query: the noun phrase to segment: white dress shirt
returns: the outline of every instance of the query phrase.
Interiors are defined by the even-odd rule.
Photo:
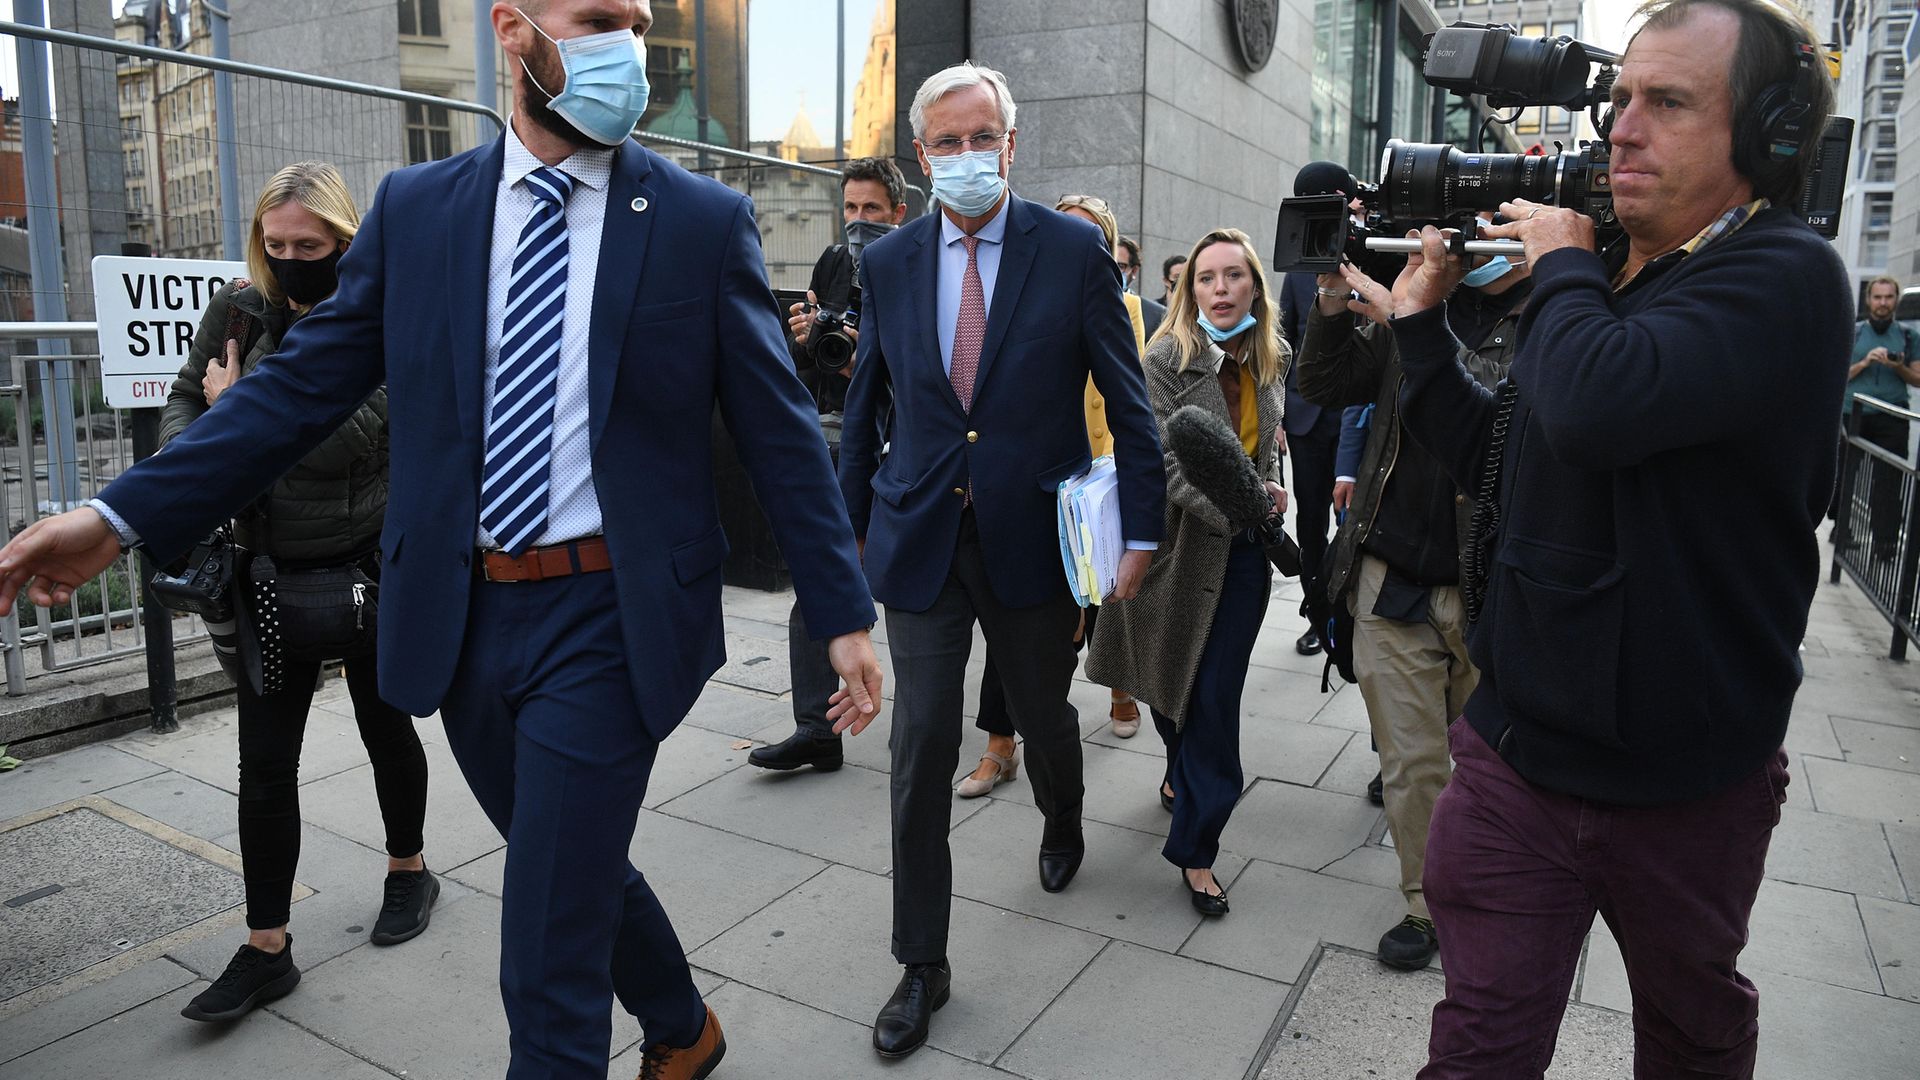
[[[555,400],[547,524],[532,543],[545,546],[602,533],[602,515],[592,481],[589,424],[589,327],[614,149],[581,149],[557,166],[576,182],[564,206],[569,248],[566,293]],[[498,369],[502,330],[515,250],[522,232],[540,201],[521,181],[544,164],[525,148],[510,122],[506,129],[504,166],[497,191],[487,300],[486,369],[482,430],[491,414]],[[483,527],[477,527],[477,545],[488,550],[499,546]]]
[[[967,235],[942,211],[940,217],[941,246],[938,261],[936,314],[944,369],[951,375],[953,346],[961,303],[968,253],[961,239]],[[975,252],[976,268],[981,280],[986,313],[989,319],[1007,224],[1008,208],[1012,200],[1004,197],[999,210],[974,234],[981,242]]]

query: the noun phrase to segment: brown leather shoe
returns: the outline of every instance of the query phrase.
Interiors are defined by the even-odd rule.
[[[706,1021],[699,1039],[690,1047],[676,1048],[657,1043],[645,1050],[641,1068],[636,1080],[703,1080],[711,1074],[724,1056],[726,1049],[725,1039],[717,1019],[710,1006],[706,1009]]]

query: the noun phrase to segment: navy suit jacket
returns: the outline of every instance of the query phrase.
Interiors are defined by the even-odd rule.
[[[789,365],[782,326],[764,273],[757,229],[746,197],[681,169],[630,140],[616,150],[589,327],[589,418],[593,479],[614,568],[606,577],[609,603],[617,604],[633,687],[647,729],[660,739],[678,723],[724,657],[720,569],[729,548],[719,523],[711,460],[711,417],[717,402],[796,578],[806,627],[817,639],[867,627],[875,620],[813,406]],[[390,490],[384,532],[379,679],[385,700],[420,716],[438,709],[461,657],[471,588],[482,454],[489,263],[504,141],[386,176],[340,268],[339,290],[291,329],[280,350],[227,392],[216,410],[101,493],[161,561],[183,552],[326,437],[373,389],[386,384],[390,419]]]
[[[1091,464],[1082,402],[1089,373],[1104,399],[1119,473],[1123,533],[1129,540],[1158,541],[1164,533],[1165,480],[1161,449],[1115,264],[1096,225],[1011,196],[1004,245],[969,411],[962,407],[945,368],[935,314],[941,213],[926,214],[869,246],[863,256],[863,317],[841,448],[840,479],[855,532],[865,540],[865,563],[874,598],[891,607],[922,612],[933,604],[952,566],[968,484],[994,595],[1010,608],[1036,605],[1067,592],[1056,522],[1058,484]],[[892,404],[891,449],[881,464],[878,418]]]

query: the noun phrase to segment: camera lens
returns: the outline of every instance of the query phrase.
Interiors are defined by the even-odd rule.
[[[1383,156],[1381,190],[1383,214],[1394,221],[1437,220],[1499,207],[1500,203],[1516,198],[1554,203],[1557,157],[1534,155],[1465,153],[1447,144],[1409,143],[1390,139]]]
[[[854,341],[843,332],[837,330],[821,336],[814,352],[814,359],[819,368],[825,371],[836,372],[847,366],[851,362],[855,349]]]

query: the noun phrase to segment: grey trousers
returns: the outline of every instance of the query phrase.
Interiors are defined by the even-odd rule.
[[[789,615],[787,639],[791,672],[793,713],[798,733],[820,739],[833,738],[832,723],[827,719],[828,699],[841,685],[841,680],[830,664],[828,642],[815,641],[808,636],[797,600]]]
[[[958,546],[947,582],[931,607],[919,613],[887,608],[887,628],[897,687],[890,740],[894,890],[893,954],[902,964],[935,963],[946,957],[952,890],[952,869],[949,842],[953,783],[963,734],[963,690],[974,622],[978,621],[1002,680],[1015,728],[1026,743],[1026,767],[1037,805],[1046,819],[1040,846],[1052,849],[1079,848],[1084,784],[1077,712],[1067,699],[1076,659],[1072,638],[1079,613],[1063,582],[1058,596],[1038,606],[1014,609],[1002,605],[992,592],[973,514],[963,514]]]

